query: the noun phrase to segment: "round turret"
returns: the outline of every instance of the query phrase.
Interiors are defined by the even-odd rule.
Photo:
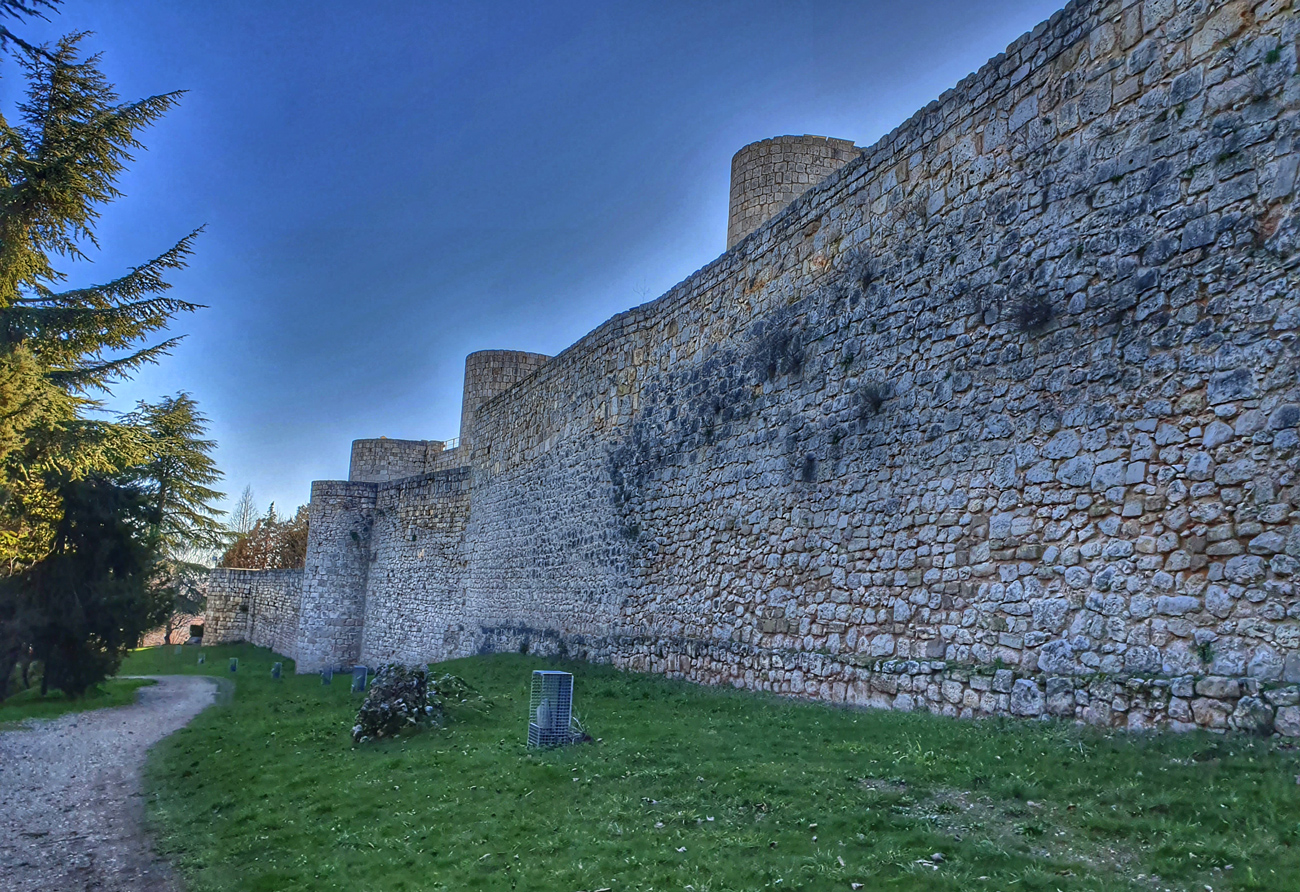
[[[810,135],[774,137],[746,145],[732,157],[732,165],[727,243],[727,250],[760,227],[802,194],[859,154],[852,141]]]
[[[469,454],[468,447],[472,439],[477,409],[484,403],[513,386],[533,373],[552,357],[546,355],[519,351],[499,350],[486,350],[469,354],[466,359],[460,435],[460,446],[465,456]]]

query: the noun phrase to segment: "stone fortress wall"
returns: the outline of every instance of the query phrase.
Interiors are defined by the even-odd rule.
[[[219,568],[210,573],[208,579],[209,594],[205,615],[205,639],[212,641],[252,641],[283,654],[290,654],[296,651],[303,570],[255,571]]]
[[[613,318],[553,359],[539,358],[502,389],[468,392],[457,464],[404,478],[315,484],[296,640],[284,649],[303,671],[352,661],[435,660],[497,649],[559,651],[624,667],[835,702],[968,715],[1062,716],[1105,726],[1268,729],[1300,736],[1300,435],[1299,299],[1300,217],[1294,205],[1300,18],[1290,2],[1076,1],[822,181],[663,297]],[[214,583],[208,633],[219,638],[259,635],[212,618],[240,596]]]

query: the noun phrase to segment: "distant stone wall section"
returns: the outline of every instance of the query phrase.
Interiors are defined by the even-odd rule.
[[[374,483],[388,482],[427,473],[444,450],[444,443],[440,441],[417,441],[381,438],[354,440],[352,446],[348,481]]]
[[[532,374],[549,360],[550,356],[519,351],[497,350],[487,350],[473,353],[466,357],[460,437],[460,448],[467,450],[473,439],[478,407],[517,384]]]
[[[784,136],[758,141],[739,150],[732,159],[727,245],[728,250],[768,221],[777,213],[812,187],[858,156],[860,152],[851,141],[818,136]]]
[[[223,568],[211,571],[208,580],[203,643],[207,645],[237,642],[249,642],[292,657],[296,651],[298,635],[303,571],[299,569],[256,571]]]

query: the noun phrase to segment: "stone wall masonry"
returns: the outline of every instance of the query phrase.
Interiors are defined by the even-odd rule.
[[[924,711],[956,718],[1003,716],[1071,719],[1082,723],[1140,731],[1162,728],[1183,732],[1197,728],[1300,736],[1300,685],[1256,679],[1198,675],[1172,676],[1061,675],[1003,667],[996,664],[964,665],[942,660],[871,659],[867,656],[761,648],[735,642],[653,636],[590,638],[530,627],[495,627],[484,630],[481,650],[558,655],[595,662],[612,662],[627,670],[658,673],[705,684],[723,684],[845,706]]]
[[[381,487],[377,495],[366,597],[365,630],[361,653],[362,662],[371,665],[395,661],[410,664],[430,661],[455,648],[461,636],[466,634],[465,531],[470,505],[469,468],[461,468],[423,476]]]
[[[371,483],[319,481],[313,483],[309,511],[308,545],[303,578],[299,628],[295,656],[299,673],[353,665],[359,660],[365,612],[367,571],[369,563],[370,537],[379,486]]]
[[[1289,1],[1089,0],[1069,5],[660,299],[617,316],[473,409],[454,460],[470,469],[381,485],[315,483],[298,646],[314,664],[368,658],[439,659],[495,649],[559,650],[628,668],[821,700],[962,715],[1055,716],[1117,727],[1233,728],[1300,735],[1300,355],[1300,215],[1296,208],[1299,17]]]
[[[466,453],[457,446],[449,449],[445,449],[430,460],[424,473],[432,473],[450,470],[466,466],[467,462],[465,457]]]
[[[208,578],[204,636],[204,643],[208,645],[247,641],[291,657],[296,653],[303,570],[254,571],[221,568],[211,572]]]
[[[974,673],[1005,666],[1024,694],[1015,705],[972,681],[919,700],[911,680],[889,704],[979,712],[966,698],[1022,714],[1064,710],[1059,679],[1075,679],[1074,717],[1103,723],[1186,722],[1224,725],[1248,690],[1300,681],[1297,508],[1297,216],[1294,209],[1297,21],[1289,3],[1075,2],[803,197],[739,246],[655,302],[617,316],[477,412],[468,587],[489,643],[498,629],[532,628],[590,640],[593,656],[639,666],[635,639],[672,646],[653,666],[699,679],[833,699],[862,681],[863,664],[898,661]],[[1094,684],[1180,686],[1212,692],[1126,713],[1120,697],[1106,711],[1092,705]],[[824,676],[786,668],[788,654],[819,654]]]
[[[352,444],[349,474],[349,482],[383,483],[423,474],[432,470],[444,451],[444,443],[440,441],[417,441],[381,438],[354,440]]]

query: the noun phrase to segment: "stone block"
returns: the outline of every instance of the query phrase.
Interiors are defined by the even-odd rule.
[[[1234,699],[1240,696],[1240,685],[1237,679],[1218,676],[1210,676],[1197,681],[1195,685],[1195,692],[1202,697],[1221,699]]]
[[[1013,671],[1008,669],[1000,669],[995,671],[992,683],[992,690],[1001,693],[1008,693],[1012,690],[1012,686],[1015,679]]]
[[[1274,727],[1274,709],[1260,698],[1247,696],[1240,699],[1228,720],[1228,726],[1234,730],[1244,733],[1259,735],[1266,735],[1271,733]]]
[[[1300,737],[1300,706],[1286,706],[1278,709],[1274,719],[1274,730],[1279,734],[1285,737]]]
[[[1017,679],[1014,683],[1010,695],[1010,709],[1013,715],[1028,716],[1037,716],[1042,714],[1044,705],[1042,691],[1035,682],[1029,679]]]
[[[1190,596],[1180,595],[1178,596],[1160,596],[1156,602],[1156,609],[1158,613],[1169,616],[1180,616],[1200,611],[1202,606],[1200,600]]]

